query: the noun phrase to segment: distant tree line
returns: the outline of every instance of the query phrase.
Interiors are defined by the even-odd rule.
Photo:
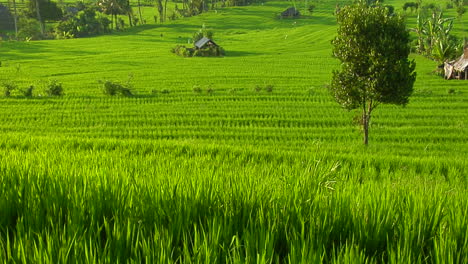
[[[169,0],[142,0],[132,0],[132,4],[129,0],[98,0],[94,2],[87,3],[80,1],[73,3],[56,2],[49,0],[27,0],[18,4],[18,0],[10,0],[8,9],[5,6],[1,16],[9,20],[13,20],[15,35],[10,37],[20,40],[33,40],[49,38],[67,38],[82,37],[106,33],[114,30],[118,30],[146,23],[142,16],[141,5],[154,6],[156,15],[154,18],[155,22],[163,23],[177,18],[197,15],[212,9],[230,6],[238,6],[251,4],[260,0],[171,0],[176,4],[174,9],[169,15],[168,8],[168,4]],[[46,22],[57,22],[53,28],[46,28]],[[127,17],[129,22],[125,21],[123,17]],[[138,10],[133,11],[135,4]]]

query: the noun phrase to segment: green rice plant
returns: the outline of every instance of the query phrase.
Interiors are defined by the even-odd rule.
[[[50,97],[27,100],[19,96],[0,99],[0,244],[0,259],[8,263],[313,263],[466,263],[468,243],[466,220],[468,216],[466,195],[468,168],[467,93],[448,94],[448,89],[464,91],[464,81],[446,81],[431,74],[435,63],[414,54],[419,78],[408,106],[402,109],[385,106],[371,125],[375,133],[373,145],[362,149],[358,129],[349,121],[355,113],[342,111],[333,101],[326,88],[331,72],[339,66],[331,57],[330,39],[336,31],[333,15],[337,1],[315,2],[314,18],[289,21],[273,19],[271,15],[290,6],[287,2],[267,2],[262,5],[221,9],[198,16],[168,22],[163,26],[146,25],[115,34],[91,38],[30,42],[2,42],[2,60],[5,64],[0,69],[0,82],[12,82],[21,87],[49,78],[59,78],[67,90],[67,96],[60,99]],[[203,23],[213,25],[221,45],[229,47],[228,57],[182,59],[168,52],[168,47],[185,42],[177,36]],[[123,96],[103,96],[95,81],[125,74],[134,71],[132,83],[142,95],[130,99]],[[192,83],[209,84],[217,90],[209,96],[193,96]],[[260,92],[269,83],[281,88],[266,96],[241,92],[260,84]],[[464,28],[455,22],[453,33],[463,36]],[[154,9],[142,7],[143,16],[152,16]],[[312,86],[313,96],[303,96]],[[408,23],[412,23],[415,14],[408,14]],[[397,7],[405,3],[399,0],[391,3]],[[15,70],[14,65],[21,65],[21,75]]]

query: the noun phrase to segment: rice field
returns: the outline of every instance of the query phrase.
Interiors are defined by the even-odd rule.
[[[334,12],[336,0],[315,1],[316,11],[298,20],[278,19],[274,15],[291,6],[290,2],[269,1],[262,4],[220,9],[195,17],[181,19],[162,24],[149,24],[108,35],[82,39],[21,42],[2,42],[0,48],[0,83],[15,82],[21,89],[34,84],[34,97],[26,98],[16,91],[9,97],[0,96],[0,262],[5,263],[468,263],[468,201],[467,197],[468,151],[468,82],[446,81],[434,74],[437,64],[419,55],[411,55],[416,60],[418,76],[410,102],[406,107],[378,106],[371,122],[369,147],[362,146],[362,133],[353,120],[357,113],[342,110],[325,88],[339,62],[331,57],[331,41],[336,31]],[[203,24],[215,32],[214,38],[227,52],[223,58],[181,58],[169,52],[172,46],[185,43]],[[135,97],[111,97],[103,94],[101,80],[126,82],[130,77]],[[46,96],[44,90],[47,80],[62,82],[65,94],[61,97]],[[454,32],[460,37],[468,35],[467,15],[455,22]],[[399,10],[405,1],[388,1]],[[264,89],[265,85],[274,85],[271,93]],[[202,92],[194,92],[194,86],[200,87]],[[152,9],[144,9],[146,17]]]

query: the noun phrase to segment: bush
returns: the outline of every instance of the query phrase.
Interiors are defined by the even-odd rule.
[[[164,89],[160,91],[162,92],[160,93],[164,94],[168,94],[171,92],[167,89]]]
[[[259,85],[256,85],[254,88],[255,91],[257,92],[261,92],[263,90],[267,91],[265,92],[270,92],[271,94],[272,90],[273,92],[274,86],[270,84],[268,85],[266,85],[263,87]]]
[[[315,5],[309,5],[309,7],[307,9],[309,12],[310,13],[312,14],[315,8]]]
[[[62,83],[60,83],[56,80],[50,80],[46,87],[45,93],[50,96],[62,96],[63,94],[63,90]]]
[[[9,97],[11,96],[11,91],[15,90],[16,88],[17,90],[17,85],[16,85],[12,83],[5,83],[3,84],[4,90],[4,96]]]
[[[395,8],[391,5],[385,5],[385,7],[388,11],[389,16],[390,15],[393,15],[394,13]]]
[[[460,5],[457,7],[457,13],[458,17],[462,17],[463,15],[464,13],[465,15],[466,10],[464,6]]]
[[[41,27],[40,23],[35,19],[29,18],[23,16],[19,18],[18,29],[19,27],[18,35],[18,39],[21,40],[39,40],[43,38],[43,36],[40,29]]]
[[[408,7],[411,11],[412,13],[413,11],[418,9],[419,8],[419,4],[414,2],[408,2],[403,5],[403,10],[406,11],[407,11]]]
[[[59,39],[66,38],[76,38],[89,36],[102,34],[110,32],[110,26],[111,22],[108,18],[101,14],[96,12],[94,8],[90,7],[78,12],[75,16],[70,16],[65,20],[60,22],[55,28],[55,37]]]
[[[193,88],[193,92],[197,93],[201,93],[202,91],[201,87],[197,85],[194,85]]]
[[[198,31],[194,33],[193,37],[193,41],[194,43],[203,38],[204,37],[211,39],[213,38],[214,33],[210,30],[206,29],[205,25],[203,24],[201,29]]]
[[[175,47],[171,49],[171,52],[183,57],[192,57],[195,51],[193,48],[188,48],[183,45],[176,45]]]
[[[32,97],[33,95],[34,86],[32,85],[28,86],[30,87],[21,90],[21,93],[26,97]]]
[[[125,86],[117,82],[107,80],[101,83],[103,83],[103,90],[104,94],[112,96],[119,94],[123,96],[128,97],[133,96],[133,93],[132,93],[129,85]]]

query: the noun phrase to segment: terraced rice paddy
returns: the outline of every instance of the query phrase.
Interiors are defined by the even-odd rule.
[[[466,263],[468,259],[468,201],[467,197],[468,115],[468,82],[446,81],[432,73],[437,64],[416,54],[418,77],[413,95],[405,108],[381,105],[373,115],[368,148],[361,144],[361,132],[352,119],[358,113],[343,111],[329,94],[326,87],[338,62],[332,58],[330,41],[336,32],[334,16],[335,1],[316,2],[316,13],[297,20],[277,20],[274,15],[289,6],[289,2],[267,2],[262,5],[228,8],[164,24],[149,24],[111,35],[82,39],[29,42],[3,42],[0,47],[0,82],[13,81],[23,87],[33,84],[36,88],[34,98],[25,98],[18,93],[9,98],[0,97],[0,260],[5,263],[370,263]],[[224,58],[180,58],[169,52],[172,46],[184,43],[203,24],[215,31],[215,40],[228,51]],[[126,81],[129,75],[133,76],[134,98],[110,97],[103,94],[99,80]],[[56,79],[64,85],[65,95],[59,98],[45,96],[43,89],[47,79]],[[455,23],[455,32],[461,37],[468,34],[465,18]],[[257,86],[274,85],[273,91],[254,91]],[[404,1],[387,1],[399,8]],[[193,92],[194,85],[201,87],[202,93]]]

